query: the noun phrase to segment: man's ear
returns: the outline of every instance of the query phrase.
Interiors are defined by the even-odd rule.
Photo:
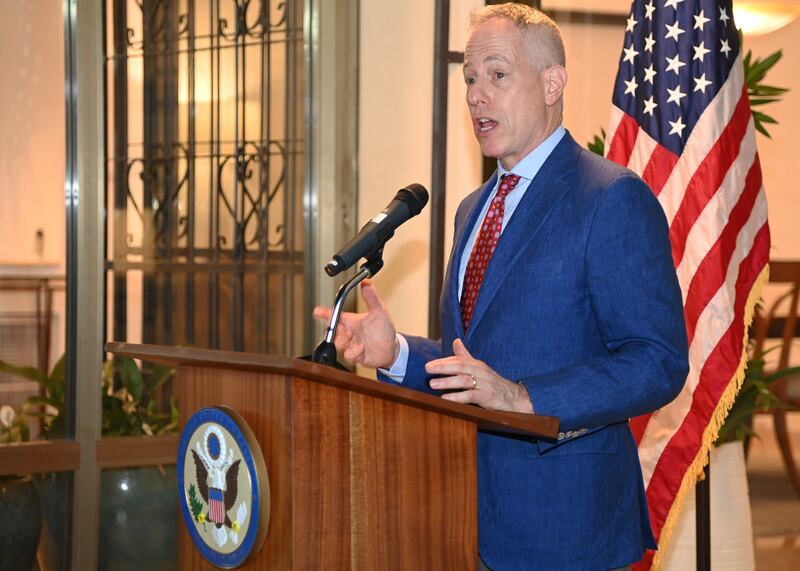
[[[545,94],[545,101],[546,105],[551,106],[555,105],[561,98],[567,83],[568,77],[567,70],[562,66],[558,65],[554,65],[544,70]]]

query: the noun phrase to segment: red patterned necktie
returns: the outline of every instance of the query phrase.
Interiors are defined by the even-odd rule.
[[[475,242],[466,268],[460,302],[462,319],[465,332],[468,328],[472,317],[475,304],[485,273],[501,234],[505,207],[505,198],[515,187],[520,179],[519,175],[505,174],[502,179],[499,188],[488,209]]]

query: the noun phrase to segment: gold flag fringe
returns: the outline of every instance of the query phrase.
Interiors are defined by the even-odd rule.
[[[769,268],[768,263],[760,273],[749,293],[744,315],[745,330],[742,343],[743,347],[739,365],[733,377],[729,382],[716,407],[708,425],[704,431],[700,450],[684,475],[678,492],[670,509],[659,538],[659,548],[655,553],[651,569],[657,571],[661,567],[665,553],[669,545],[685,500],[688,492],[702,475],[704,467],[708,464],[710,449],[717,437],[719,430],[734,402],[743,382],[748,358],[747,352],[748,330],[754,314],[756,304],[760,297],[763,288],[769,280]]]

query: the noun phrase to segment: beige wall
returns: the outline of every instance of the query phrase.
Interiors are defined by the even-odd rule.
[[[768,107],[764,110],[778,119],[779,125],[770,127],[771,139],[758,134],[758,146],[769,207],[769,216],[772,238],[771,259],[800,259],[800,170],[800,116],[797,112],[800,107],[800,19],[791,24],[773,33],[744,40],[744,48],[753,50],[754,56],[763,57],[778,49],[783,49],[783,58],[767,77],[767,83],[792,89],[781,102]]]
[[[434,0],[411,0],[404,2],[389,0],[371,0],[361,4],[359,168],[359,223],[363,224],[386,205],[397,190],[410,182],[419,182],[430,190],[431,162],[433,79]],[[421,215],[404,224],[385,249],[385,267],[375,281],[400,330],[413,334],[426,335],[427,329],[428,277],[430,215],[427,207]],[[450,66],[448,183],[447,194],[446,235],[452,241],[452,220],[458,201],[480,183],[480,154],[472,136],[463,98],[463,80],[459,66]],[[451,48],[461,50],[464,44],[466,15],[470,7],[481,2],[466,0],[453,0],[452,5]]]
[[[430,178],[434,0],[412,0],[401,4],[390,0],[372,0],[362,3],[361,18],[359,169],[360,173],[359,217],[361,224],[386,205],[396,189],[413,180],[428,185]],[[800,189],[795,188],[800,177],[800,142],[795,134],[800,132],[800,114],[793,113],[800,103],[800,20],[770,35],[745,39],[745,45],[761,56],[783,47],[784,59],[769,77],[770,83],[790,87],[793,91],[770,111],[782,123],[773,129],[772,141],[760,135],[758,141],[770,207],[774,257],[800,259],[800,235],[796,222],[800,213]],[[570,76],[565,98],[565,125],[579,143],[584,144],[607,125],[612,90],[621,49],[623,27],[562,23]],[[412,334],[425,334],[427,327],[428,244],[429,218],[427,212],[404,225],[386,248],[386,267],[375,280],[400,329]],[[450,80],[447,205],[446,224],[448,252],[452,238],[452,220],[457,203],[480,182],[480,156],[471,131],[463,98],[463,83],[459,66],[451,66]],[[466,37],[467,14],[471,6],[482,2],[452,1],[451,24],[451,49],[462,50]],[[546,7],[555,7],[555,3],[545,2]]]
[[[3,24],[3,32],[0,36],[0,76],[3,80],[0,90],[0,276],[34,275],[63,275],[65,267],[65,120],[63,22],[61,0],[1,0],[0,5],[0,20]],[[64,291],[54,293],[50,359],[51,366],[63,352],[65,329]],[[3,290],[0,294],[0,314],[31,314],[36,308],[34,293]],[[37,244],[36,233],[40,228],[45,238]],[[5,357],[13,361],[16,355],[6,352]]]
[[[578,143],[584,145],[603,129],[607,128],[613,88],[622,46],[622,33],[616,26],[604,25],[589,25],[573,23],[558,22],[564,38],[569,76],[564,98],[564,124]]]
[[[65,202],[64,198],[65,134],[63,23],[60,0],[3,0],[0,4],[0,19],[3,23],[3,32],[0,36],[0,75],[3,79],[3,87],[0,91],[0,263],[50,261],[63,267],[65,248]],[[40,227],[45,232],[44,247],[40,256],[37,252],[35,234]]]
[[[434,2],[427,0],[413,0],[398,2],[381,0],[361,3],[360,50],[359,184],[359,227],[387,205],[396,190],[411,182],[417,182],[429,189],[431,173],[432,59]],[[385,249],[385,267],[375,280],[400,329],[422,334],[427,327],[424,310],[427,306],[429,208],[425,209],[422,214],[406,223]]]

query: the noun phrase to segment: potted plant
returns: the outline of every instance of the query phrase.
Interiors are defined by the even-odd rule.
[[[174,372],[172,368],[158,364],[143,372],[132,358],[124,357],[104,361],[101,378],[102,400],[102,436],[148,436],[175,433],[177,429],[177,406],[173,399],[169,405],[169,411],[161,411],[157,396],[162,387],[171,379]],[[36,382],[41,388],[41,394],[30,397],[23,404],[22,417],[30,418],[35,417],[41,419],[41,436],[47,439],[63,438],[65,434],[65,378],[64,373],[65,357],[61,356],[49,374],[34,367],[21,367],[0,360],[0,371],[21,377]]]
[[[175,494],[176,482],[174,467],[105,469],[101,472],[100,533],[100,563],[115,568],[172,569],[176,562],[177,511]],[[102,433],[104,437],[149,436],[172,434],[177,431],[178,408],[172,399],[165,410],[158,397],[175,372],[169,367],[158,364],[143,370],[130,358],[120,357],[104,362],[101,377],[102,403]],[[65,393],[64,360],[63,355],[49,374],[32,367],[21,367],[0,361],[0,370],[34,381],[41,387],[41,393],[25,400],[20,418],[36,418],[40,420],[42,438],[52,439],[65,437]],[[46,525],[44,540],[45,557],[55,558],[57,549],[49,547],[58,544],[69,509],[60,491],[59,480],[50,474],[35,479],[42,502]]]
[[[749,438],[758,436],[753,429],[753,416],[756,412],[779,408],[793,408],[781,400],[770,388],[771,384],[782,379],[791,377],[800,373],[800,366],[785,368],[765,375],[765,355],[774,350],[771,349],[749,359],[741,388],[723,424],[720,428],[717,440],[713,443],[717,448],[730,443],[743,443]]]
[[[36,488],[30,476],[26,475],[0,475],[0,544],[0,571],[14,571],[20,569],[31,569],[34,563],[41,533],[42,521],[39,499]],[[28,440],[29,436],[28,424],[23,416],[10,406],[4,404],[0,409],[0,444],[10,444]]]
[[[0,444],[20,442],[29,440],[30,433],[28,425],[23,416],[19,415],[15,409],[8,405],[2,405],[0,408]]]
[[[800,373],[800,367],[791,367],[765,374],[765,353],[753,356],[748,360],[741,388],[720,430],[710,454],[710,488],[712,560],[722,568],[754,568],[755,564],[751,515],[744,449],[744,441],[751,437],[757,437],[752,428],[753,415],[762,409],[791,408],[779,399],[769,386],[777,381]],[[687,497],[677,523],[676,530],[664,560],[664,569],[682,569],[693,566],[696,558],[695,543],[695,510],[694,489]]]

